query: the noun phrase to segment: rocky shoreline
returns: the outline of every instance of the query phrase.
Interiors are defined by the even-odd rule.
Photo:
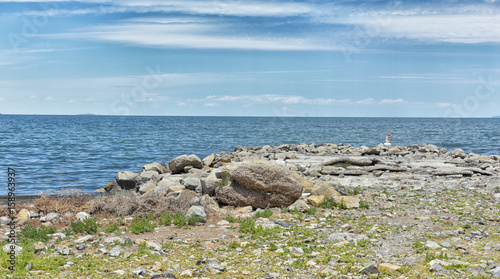
[[[31,274],[32,278],[184,278],[368,278],[380,275],[389,278],[500,278],[500,155],[484,156],[477,154],[466,154],[462,149],[448,150],[431,145],[356,147],[340,144],[301,144],[254,147],[236,147],[233,153],[220,152],[201,159],[194,155],[182,155],[166,163],[153,163],[143,166],[140,172],[125,171],[116,174],[115,181],[96,191],[103,195],[88,202],[81,212],[42,208],[36,204],[19,211],[18,221],[45,227],[55,227],[57,231],[50,240],[40,243],[38,250],[28,245],[33,259],[58,258],[62,264],[47,272],[31,261],[32,267],[19,266],[22,274]],[[93,233],[65,230],[79,219],[83,221],[93,215],[101,228]],[[149,232],[134,233],[134,223],[150,213],[149,222],[157,225]],[[180,213],[193,222],[161,225],[165,211],[171,216]],[[94,272],[82,275],[80,267],[93,259],[99,259]],[[118,235],[103,228],[115,225],[122,233]],[[5,225],[9,220],[4,215],[0,222]],[[7,232],[6,226],[1,226],[2,232]]]

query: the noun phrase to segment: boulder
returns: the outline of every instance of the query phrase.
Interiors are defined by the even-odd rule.
[[[345,164],[349,164],[359,166],[368,166],[373,164],[374,160],[370,158],[362,157],[339,157],[331,159],[330,159],[322,163],[323,166],[329,166],[341,163]]]
[[[115,182],[109,182],[104,186],[104,190],[107,192],[113,192],[122,190],[122,188]]]
[[[159,174],[168,173],[169,171],[169,170],[168,166],[160,164],[161,163],[153,162],[155,163],[148,164],[142,167],[142,171],[154,171],[158,173]]]
[[[250,205],[255,208],[278,207],[291,205],[294,202],[302,195],[303,187],[299,180],[295,177],[291,171],[277,166],[258,164],[240,166],[230,171],[231,183],[224,187],[218,187],[216,190],[216,196],[220,203],[236,206],[246,206]]]
[[[138,190],[141,195],[145,194],[150,191],[155,189],[157,187],[156,183],[152,182],[145,183],[140,185]]]
[[[194,216],[198,216],[201,217],[203,223],[206,222],[207,218],[207,216],[204,207],[195,205],[192,205],[188,210],[186,215],[188,218],[194,215]]]
[[[301,199],[299,200],[298,200],[288,207],[288,208],[290,211],[297,210],[301,212],[303,212],[307,211],[310,207],[311,206],[307,205],[305,201]]]
[[[215,196],[215,191],[216,189],[219,185],[219,183],[221,180],[217,178],[217,170],[213,170],[207,178],[201,180],[203,191],[204,194],[207,194],[211,196]]]
[[[296,176],[298,180],[299,180],[303,187],[303,193],[311,193],[312,189],[314,185],[314,183],[310,181],[299,176]]]
[[[204,158],[202,162],[204,166],[211,167],[213,162],[214,162],[215,158],[215,154],[212,153],[212,154]]]
[[[311,205],[315,207],[319,207],[325,198],[325,196],[310,196],[307,198],[307,202]]]
[[[188,177],[184,179],[183,179],[182,183],[185,188],[189,190],[196,191],[194,192],[201,193],[202,191],[202,186],[200,178],[196,177]]]
[[[30,214],[28,210],[26,209],[22,209],[17,215],[15,221],[17,224],[22,225],[27,224],[30,220]]]
[[[202,162],[199,157],[193,154],[189,155],[182,155],[175,158],[169,162],[169,167],[170,171],[174,174],[177,174],[183,172],[185,167],[188,166],[192,166],[195,168],[201,169],[203,167]]]
[[[320,181],[316,183],[312,189],[311,194],[311,195],[316,196],[322,196],[326,197],[331,198],[342,195],[332,187],[332,186],[325,182]]]
[[[360,204],[360,199],[356,197],[348,196],[338,196],[334,197],[334,198],[337,203],[339,203],[344,202],[347,209],[355,208],[359,208]]]
[[[141,174],[131,172],[129,171],[125,171],[123,172],[119,172],[116,176],[115,178],[118,185],[124,190],[135,190],[136,186],[137,186],[136,179]]]
[[[461,148],[458,148],[448,152],[448,155],[452,157],[453,158],[460,158],[464,159],[467,155]]]
[[[156,184],[158,182],[159,178],[159,174],[155,171],[142,171],[139,176],[136,177],[136,184],[139,186],[144,184],[148,184],[152,183]]]
[[[373,147],[369,148],[364,151],[363,151],[362,155],[380,155],[381,151],[379,147],[377,146],[378,147]]]

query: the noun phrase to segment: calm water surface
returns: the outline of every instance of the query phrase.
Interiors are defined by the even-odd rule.
[[[209,154],[224,151],[232,152],[235,146],[246,146],[277,145],[285,143],[317,143],[328,142],[350,144],[354,146],[374,146],[385,141],[385,133],[390,131],[392,145],[432,144],[449,149],[461,148],[468,152],[491,155],[500,153],[500,119],[449,119],[427,118],[295,118],[263,117],[161,117],[139,116],[60,116],[0,115],[0,186],[0,195],[7,195],[7,167],[15,168],[17,175],[16,195],[31,195],[60,189],[69,186],[74,186],[90,192],[113,180],[117,172],[126,170],[138,172],[143,165],[153,162],[168,162],[178,155],[194,153],[202,159]]]

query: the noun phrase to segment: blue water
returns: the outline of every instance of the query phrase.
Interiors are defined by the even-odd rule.
[[[138,172],[143,165],[153,162],[168,162],[178,155],[194,153],[202,159],[209,154],[224,151],[232,152],[235,146],[248,146],[277,145],[285,143],[319,143],[326,142],[350,144],[354,146],[374,146],[385,141],[385,133],[390,132],[392,145],[432,144],[449,149],[461,148],[468,152],[490,155],[500,153],[500,119],[449,119],[427,118],[315,118],[243,117],[161,117],[139,116],[62,116],[0,115],[0,195],[7,195],[7,167],[15,168],[17,175],[16,195],[31,195],[73,186],[90,192],[113,180],[117,172],[126,170]]]

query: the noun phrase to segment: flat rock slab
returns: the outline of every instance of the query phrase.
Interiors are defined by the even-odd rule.
[[[358,156],[360,157],[338,157],[327,160],[321,163],[322,166],[330,166],[339,163],[345,163],[358,166],[368,166],[373,165],[375,161],[371,158],[364,157]]]

